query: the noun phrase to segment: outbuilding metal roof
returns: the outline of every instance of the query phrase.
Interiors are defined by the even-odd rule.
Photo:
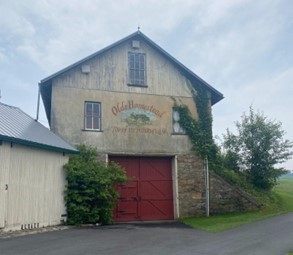
[[[47,128],[35,120],[19,108],[0,103],[0,140],[5,141],[37,147],[51,150],[64,152],[71,153],[77,153],[78,151],[72,146],[56,135]]]

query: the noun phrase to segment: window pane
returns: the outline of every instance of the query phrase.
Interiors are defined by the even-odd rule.
[[[135,59],[135,54],[129,54],[130,58],[130,59],[133,63]]]
[[[140,55],[139,62],[140,69],[144,69],[145,57],[144,55]]]
[[[136,60],[135,63],[134,67],[135,69],[139,69],[139,61]]]
[[[140,66],[138,67],[142,70],[146,69],[145,68],[145,64],[143,60],[141,63],[140,61]]]
[[[130,79],[131,83],[134,83],[134,70],[130,70]]]
[[[174,110],[173,113],[173,120],[177,122],[177,120],[178,122],[180,117],[179,116],[179,112]]]
[[[91,113],[92,111],[92,104],[90,103],[86,103],[86,113],[87,115]]]
[[[140,80],[142,80],[143,82],[144,78],[144,71],[139,71],[139,76]]]
[[[86,129],[92,129],[92,118],[90,117],[86,117]]]
[[[173,129],[175,133],[179,133],[181,128],[179,124],[179,122],[178,124],[177,122],[173,124]]]
[[[129,54],[129,62],[130,68],[134,68],[134,54]]]
[[[179,125],[180,126],[179,133],[185,133],[185,130]]]
[[[93,108],[93,112],[96,116],[99,112],[99,104],[98,103],[94,103],[93,106],[94,106]]]
[[[95,129],[99,130],[100,129],[99,124],[99,118],[98,117],[94,117],[93,120],[93,129]]]
[[[134,69],[134,61],[131,61],[130,60],[129,65],[131,69]]]

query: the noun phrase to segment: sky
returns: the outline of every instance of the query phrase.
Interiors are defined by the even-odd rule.
[[[235,121],[239,121],[244,112],[248,113],[250,106],[262,112],[271,119],[282,123],[282,127],[286,132],[285,139],[293,140],[293,0],[144,0],[82,0],[0,0],[0,78],[1,102],[19,107],[35,119],[37,107],[38,81],[123,38],[136,31],[139,25],[142,32],[166,51],[223,94],[225,98],[213,107],[213,131],[215,136],[220,137],[229,129],[235,132]],[[48,126],[43,107],[41,102],[39,122]],[[293,159],[282,165],[288,169],[293,169]]]

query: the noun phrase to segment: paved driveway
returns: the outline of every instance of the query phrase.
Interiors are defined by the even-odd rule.
[[[142,254],[161,255],[185,254],[200,255],[262,255],[285,255],[289,249],[293,249],[293,213],[288,214],[268,219],[220,233],[208,233],[196,230],[179,223],[146,224],[134,225],[130,224],[116,225],[104,227],[71,229],[60,231],[16,237],[5,239],[0,239],[0,255],[15,255],[19,254],[24,255],[32,254],[43,255],[61,255],[116,254],[138,255]]]

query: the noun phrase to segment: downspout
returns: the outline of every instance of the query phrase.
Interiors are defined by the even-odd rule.
[[[40,99],[40,84],[38,84],[38,93],[37,106],[36,119],[34,120],[38,121],[39,117],[39,113]]]
[[[205,179],[205,185],[206,201],[206,214],[207,218],[209,215],[210,206],[209,202],[210,198],[209,200],[210,195],[209,188],[209,169],[207,156],[204,161],[204,165]]]

